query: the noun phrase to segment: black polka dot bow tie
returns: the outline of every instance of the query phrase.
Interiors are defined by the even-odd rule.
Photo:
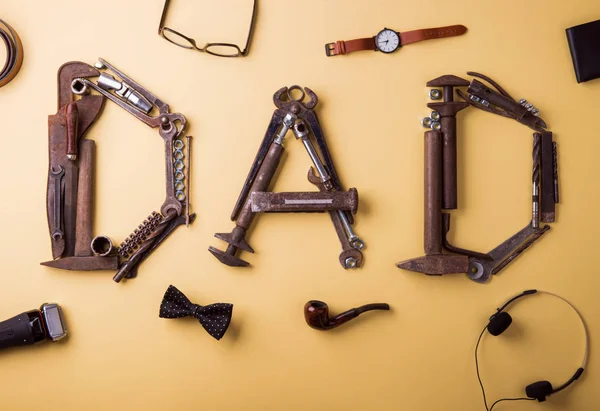
[[[211,336],[218,340],[220,340],[226,332],[231,320],[233,305],[228,303],[218,303],[202,306],[193,303],[180,291],[171,284],[167,289],[160,307],[159,317],[172,319],[190,316],[196,318]]]

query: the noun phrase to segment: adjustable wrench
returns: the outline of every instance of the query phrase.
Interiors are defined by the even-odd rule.
[[[297,139],[301,139],[319,175],[319,179],[325,189],[320,191],[330,191],[334,188],[331,183],[331,178],[330,174],[322,162],[309,137],[309,130],[304,121],[298,120],[293,127],[294,134]],[[358,250],[364,249],[365,244],[354,232],[346,214],[342,210],[337,210],[338,217],[347,235],[347,239],[351,245],[353,247]],[[314,184],[315,184],[311,179],[312,171],[309,174],[309,181]]]
[[[363,256],[359,248],[356,248],[351,242],[350,237],[347,233],[343,219],[345,216],[344,212],[339,211],[329,211],[329,214],[342,247],[342,252],[339,257],[339,261],[344,268],[357,268],[361,266],[363,261]],[[308,181],[318,187],[320,191],[328,191],[322,181],[322,178],[314,174],[314,169],[311,167],[308,172]]]

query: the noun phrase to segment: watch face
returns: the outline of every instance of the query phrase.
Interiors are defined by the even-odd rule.
[[[377,49],[385,53],[390,53],[398,49],[400,45],[400,41],[398,33],[390,29],[385,28],[376,35],[375,41]]]

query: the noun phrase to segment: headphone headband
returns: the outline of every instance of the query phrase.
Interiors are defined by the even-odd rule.
[[[509,305],[516,300],[525,296],[534,294],[538,292],[538,290],[534,289],[529,289],[531,290],[526,290],[519,294],[510,298],[499,308],[497,310],[496,314],[501,312],[505,310],[508,305]]]
[[[501,334],[510,324],[512,320],[509,314],[505,311],[510,304],[523,297],[539,293],[543,293],[557,298],[561,300],[572,308],[580,319],[585,335],[585,352],[582,364],[576,371],[571,378],[561,385],[556,388],[552,388],[552,385],[547,381],[539,381],[528,386],[526,390],[528,398],[518,398],[521,399],[536,399],[539,401],[544,401],[546,396],[561,391],[576,381],[583,373],[587,365],[589,349],[589,335],[586,324],[581,314],[574,305],[564,298],[556,294],[545,291],[533,289],[528,289],[510,298],[498,308],[494,314],[490,317],[490,321],[479,337],[475,351],[477,375],[479,379],[479,371],[477,357],[477,348],[486,329],[491,334],[495,336]],[[480,383],[484,397],[484,402],[487,410],[487,404],[483,387],[480,379]],[[498,401],[511,400],[509,399],[502,399]]]
[[[588,360],[589,346],[589,335],[588,331],[587,326],[581,314],[573,304],[564,298],[558,295],[551,292],[540,290],[534,289],[530,289],[522,292],[510,298],[502,305],[498,308],[496,312],[492,317],[497,314],[506,310],[507,307],[515,301],[523,297],[534,294],[541,293],[555,297],[561,300],[568,305],[574,310],[581,322],[585,336],[585,352],[583,361],[580,369],[585,369],[587,365]],[[562,386],[558,388],[564,389],[565,387]],[[582,374],[580,372],[579,374],[576,379]]]

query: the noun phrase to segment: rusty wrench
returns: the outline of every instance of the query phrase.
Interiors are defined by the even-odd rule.
[[[329,214],[342,247],[342,252],[339,257],[339,261],[344,268],[357,268],[361,266],[363,261],[363,256],[360,250],[353,246],[347,234],[345,226],[342,219],[345,215],[339,211],[329,211]],[[319,188],[320,191],[327,191],[321,177],[314,174],[314,169],[311,167],[308,172],[308,180]]]
[[[305,122],[299,119],[293,126],[293,131],[296,138],[302,140],[303,143],[319,175],[319,179],[325,189],[320,191],[329,191],[333,190],[330,174],[321,160],[316,150],[309,137],[309,130]],[[336,212],[347,236],[350,246],[358,250],[362,250],[366,244],[359,238],[353,230],[351,225],[345,213],[339,209]],[[309,182],[310,180],[310,175],[313,173],[309,173]]]
[[[53,180],[54,192],[54,229],[52,233],[52,239],[57,240],[64,238],[64,233],[62,229],[62,225],[61,220],[63,203],[62,205],[62,180],[65,172],[64,168],[60,165],[58,165],[56,171],[54,167],[51,167],[50,172],[50,176]]]

